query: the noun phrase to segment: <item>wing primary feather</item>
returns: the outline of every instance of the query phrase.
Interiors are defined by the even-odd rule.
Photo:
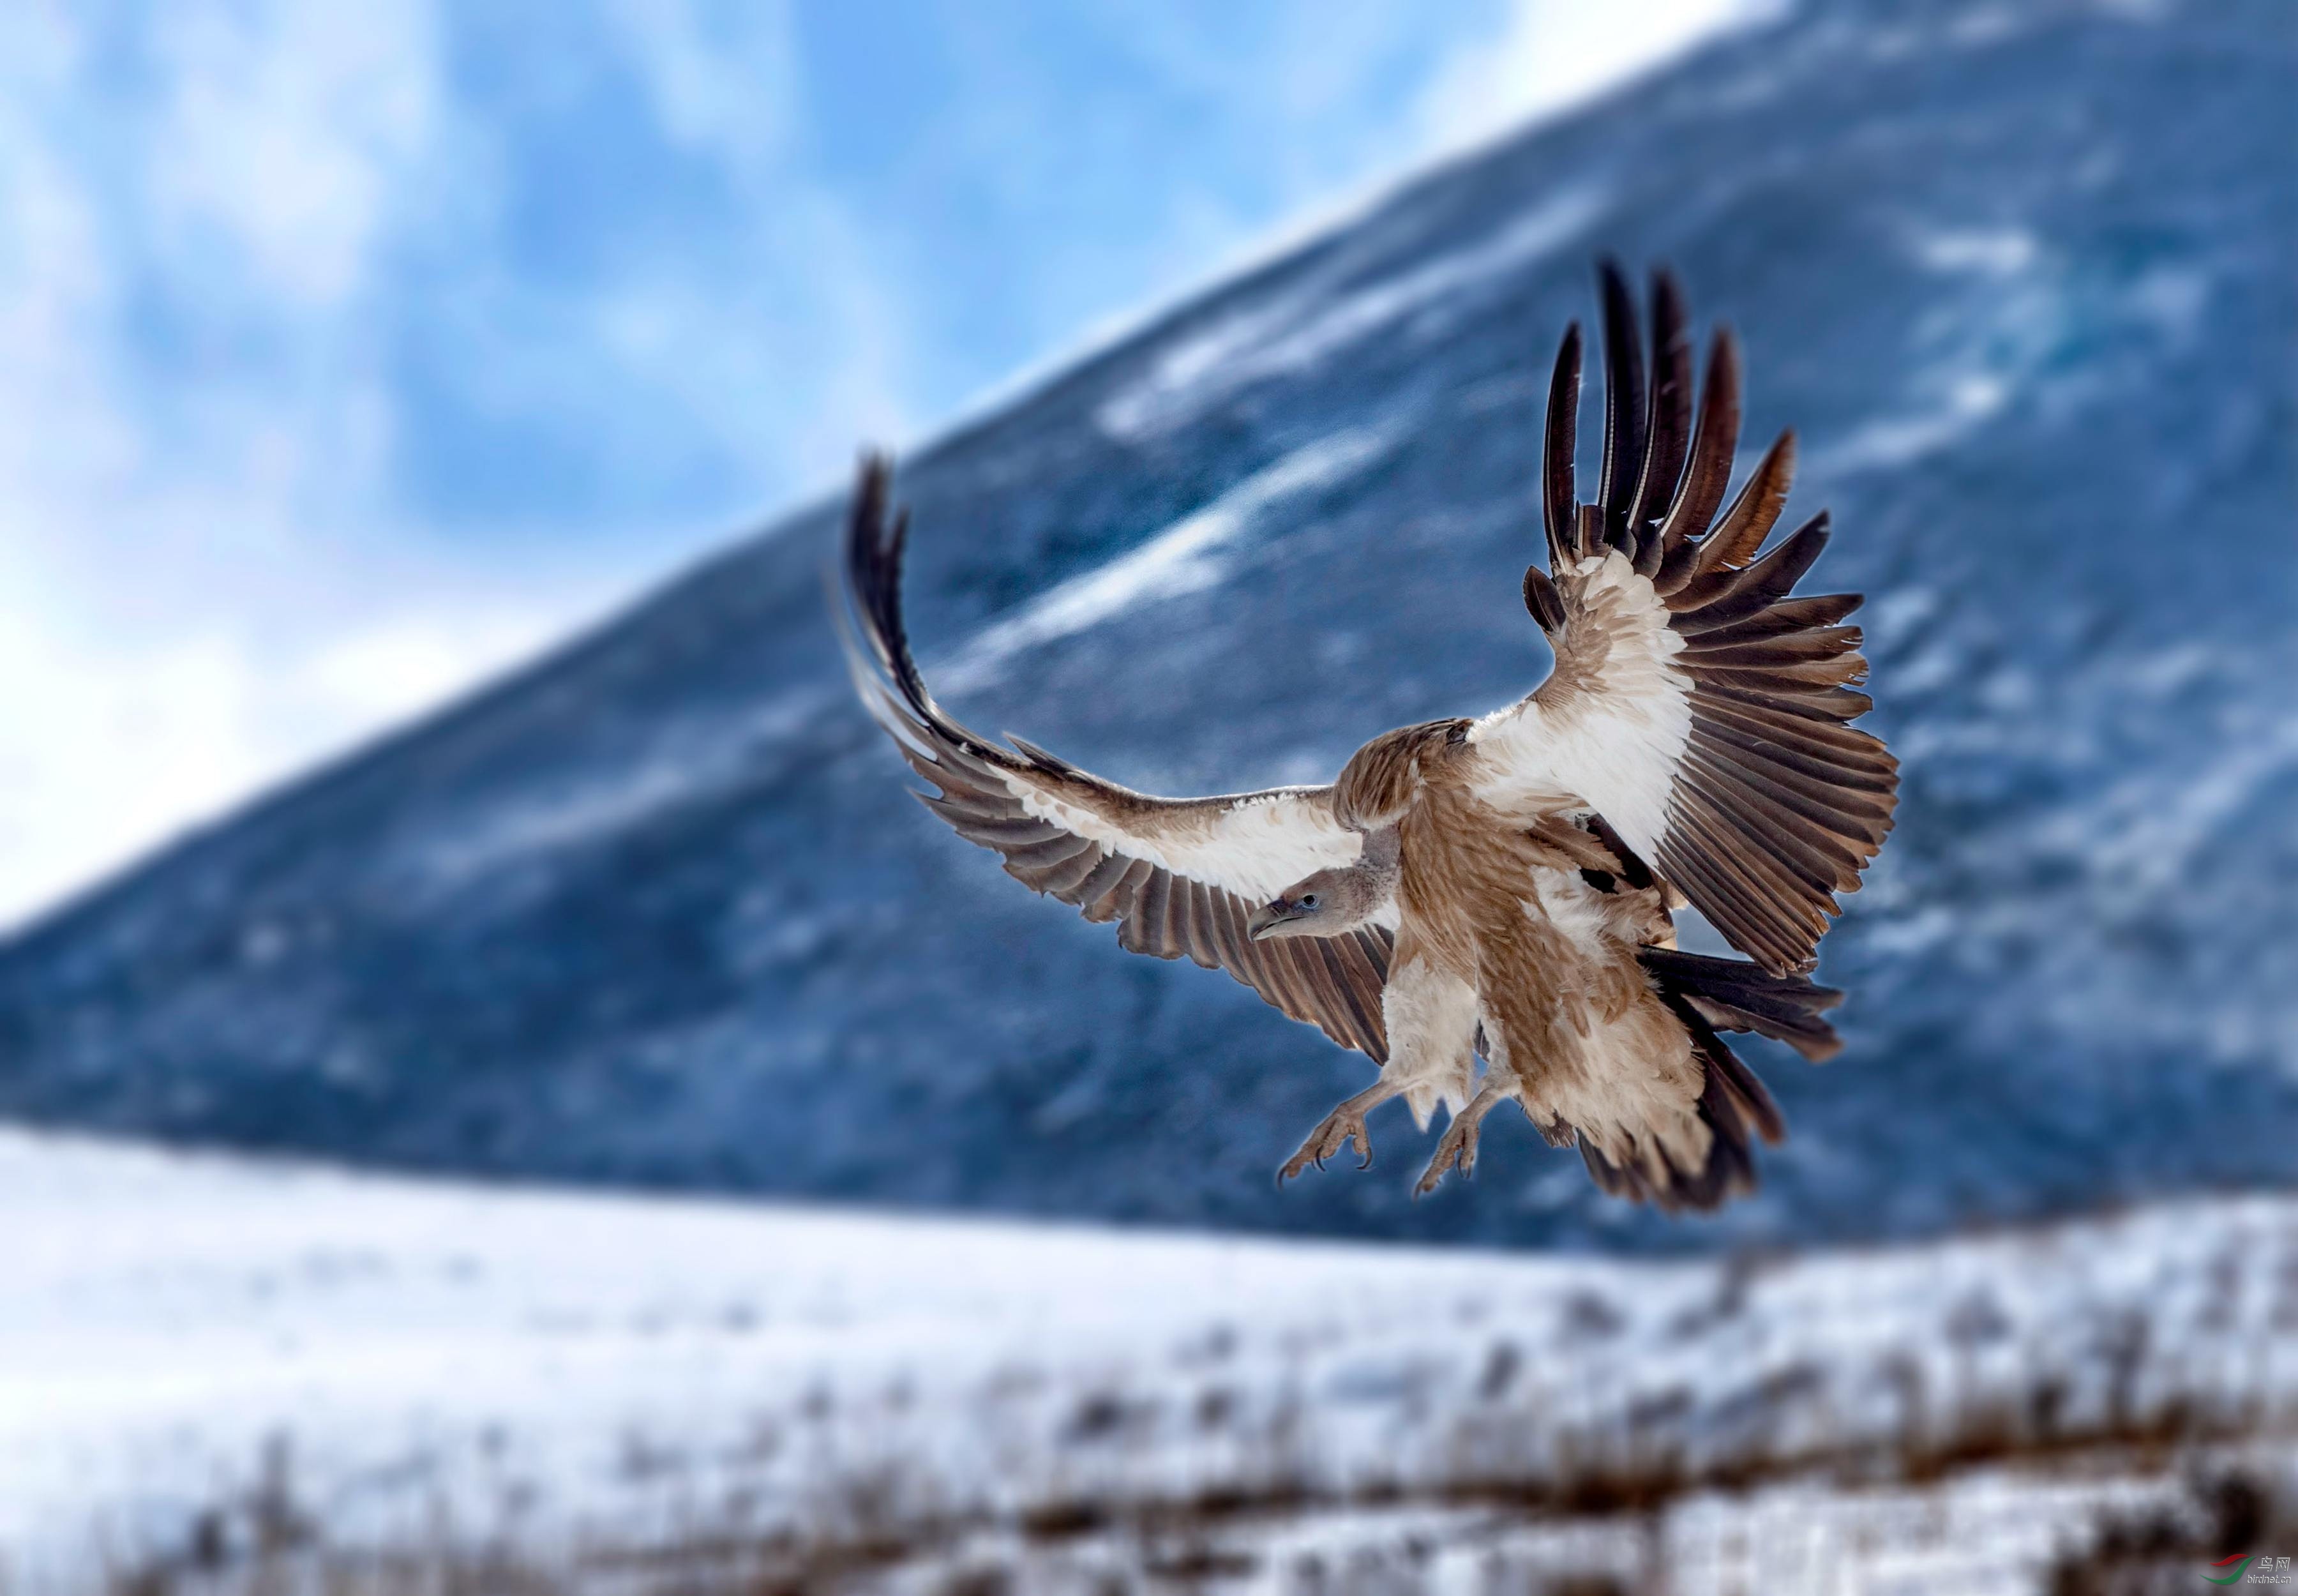
[[[1270,940],[1252,943],[1260,959],[1263,980],[1256,983],[1285,1013],[1297,1019],[1306,1018],[1311,1009],[1304,993],[1305,982],[1297,979],[1293,952],[1296,944],[1293,940]]]
[[[1672,841],[1663,845],[1658,854],[1659,866],[1670,881],[1679,885],[1702,906],[1702,913],[1732,945],[1758,962],[1766,970],[1777,973],[1790,967],[1772,942],[1769,917],[1760,914],[1740,889],[1699,851],[1682,848]]]
[[[1341,999],[1343,1012],[1350,1021],[1357,1048],[1372,1057],[1379,1045],[1375,1024],[1347,966],[1340,947],[1333,939],[1318,939],[1315,943],[1326,966],[1330,982]]]
[[[1089,851],[1093,845],[1087,839],[1057,831],[1054,835],[1040,842],[1020,845],[996,845],[1004,856],[1007,872],[1034,890],[1044,891],[1041,882],[1046,873],[1072,864],[1079,855]]]
[[[1841,687],[1814,693],[1791,693],[1777,690],[1752,690],[1724,679],[1727,672],[1706,672],[1697,690],[1699,697],[1706,699],[1729,699],[1747,707],[1759,707],[1809,724],[1844,723],[1867,713],[1872,707],[1872,699],[1863,691]]]
[[[1670,627],[1682,634],[1695,635],[1749,617],[1790,591],[1823,553],[1831,535],[1830,515],[1823,509],[1765,555],[1740,569],[1696,578],[1673,598]]]
[[[1238,911],[1238,900],[1227,892],[1214,891],[1211,895],[1212,914],[1211,925],[1213,940],[1224,963],[1249,984],[1253,984],[1250,973],[1258,966],[1247,951],[1252,946],[1244,934]]]
[[[1093,910],[1115,887],[1135,863],[1126,856],[1111,851],[1083,877],[1060,896],[1084,910],[1087,920],[1105,920],[1108,915],[1096,915]]]
[[[1154,871],[1145,861],[1128,858],[1120,855],[1115,856],[1126,865],[1096,897],[1082,899],[1079,906],[1084,918],[1090,922],[1104,922],[1117,919],[1132,910],[1138,884]]]
[[[1376,973],[1385,986],[1392,963],[1394,939],[1393,932],[1384,928],[1367,928],[1357,932],[1360,945],[1364,947]]]
[[[1629,538],[1628,514],[1640,481],[1644,462],[1647,416],[1643,378],[1641,341],[1633,295],[1616,262],[1608,257],[1600,263],[1599,273],[1602,312],[1606,422],[1599,498],[1602,512],[1601,541],[1633,554]]]
[[[1640,573],[1649,577],[1657,572],[1664,545],[1657,526],[1673,496],[1684,465],[1691,421],[1693,372],[1681,291],[1672,273],[1662,268],[1653,272],[1651,288],[1653,362],[1647,443],[1643,467],[1626,519],[1634,544],[1633,561]]]
[[[895,513],[889,525],[887,515],[891,465],[885,454],[869,451],[863,458],[846,535],[848,584],[864,622],[869,650],[883,668],[911,713],[930,731],[971,754],[995,760],[998,751],[943,712],[927,689],[910,649],[905,624],[900,581],[910,521],[906,509]]]
[[[1567,617],[1564,600],[1551,578],[1535,565],[1526,566],[1523,583],[1523,596],[1528,611],[1545,633],[1554,634],[1565,624]]]
[[[1771,902],[1777,889],[1738,856],[1738,849],[1720,844],[1700,822],[1692,804],[1678,803],[1680,826],[1672,823],[1671,832],[1682,831],[1681,844],[1673,834],[1662,850],[1662,872],[1673,881],[1704,883],[1703,911],[1732,942],[1777,972],[1784,972],[1795,957]],[[1801,926],[1800,912],[1792,912],[1797,926]],[[1799,902],[1801,894],[1790,894],[1791,900]]]
[[[1740,426],[1740,374],[1736,343],[1728,328],[1718,327],[1712,337],[1698,417],[1685,471],[1661,527],[1661,573],[1655,582],[1664,595],[1688,570],[1690,558],[1727,491]]]
[[[1710,822],[1708,803],[1681,805],[1677,811],[1688,838],[1696,838],[1706,858],[1713,864],[1717,879],[1737,882],[1762,949],[1748,948],[1788,973],[1809,960],[1808,947],[1816,944],[1836,906],[1831,898],[1815,904],[1799,876],[1735,832]],[[1790,929],[1803,939],[1802,947],[1790,938]]]
[[[986,796],[978,798],[971,796],[971,790],[953,781],[944,786],[941,795],[913,790],[913,796],[953,827],[979,823],[1004,823],[1011,817],[1011,806],[995,807]],[[929,764],[928,772],[931,780],[940,773]]]
[[[1037,890],[1068,901],[1077,887],[1100,867],[1108,856],[1106,850],[1097,845],[1088,844],[1062,865],[1046,871],[1036,884]]]
[[[1279,943],[1294,963],[1302,993],[1314,1013],[1345,1015],[1345,1007],[1319,950],[1319,939],[1287,939]]]
[[[1889,795],[1894,789],[1893,773],[1828,757],[1809,749],[1760,738],[1703,713],[1696,716],[1687,746],[1712,750],[1715,756],[1738,762],[1767,764],[1832,788],[1844,789],[1847,798],[1855,794]]]
[[[1760,832],[1751,832],[1755,844],[1816,890],[1831,893],[1855,889],[1861,859],[1858,846],[1849,838],[1836,831],[1831,815],[1809,814],[1805,806],[1762,788],[1744,774],[1717,768],[1697,758],[1688,767],[1694,774],[1691,790],[1729,813],[1759,815],[1765,823]]]
[[[1837,660],[1857,653],[1864,640],[1858,626],[1812,627],[1750,640],[1736,633],[1736,623],[1688,635],[1680,657],[1705,666],[1798,668]]]
[[[1165,888],[1161,901],[1150,912],[1149,930],[1166,951],[1165,957],[1185,956],[1187,951],[1187,903],[1190,883],[1186,879],[1160,872]]]
[[[1706,655],[1694,657],[1701,681],[1791,698],[1831,695],[1838,690],[1856,689],[1864,679],[1868,663],[1863,656],[1838,649],[1834,654],[1809,657],[1779,657],[1777,652],[1767,657],[1748,660]]]
[[[1192,959],[1203,968],[1218,968],[1221,963],[1220,952],[1214,934],[1215,909],[1213,901],[1216,891],[1203,883],[1192,881],[1188,885],[1189,911],[1187,932],[1188,951]]]
[[[1862,594],[1833,594],[1795,598],[1775,604],[1765,612],[1703,635],[1699,645],[1704,647],[1729,642],[1751,641],[1831,627],[1856,611],[1864,600]]]
[[[1151,867],[1137,890],[1130,910],[1124,917],[1120,929],[1120,941],[1128,950],[1151,953],[1161,957],[1171,956],[1164,945],[1164,911],[1170,879],[1166,872]]]
[[[1815,963],[1815,957],[1803,950],[1804,930],[1798,923],[1790,934],[1780,928],[1777,916],[1751,899],[1739,884],[1740,878],[1724,864],[1702,862],[1709,892],[1715,895],[1727,912],[1712,914],[1718,930],[1768,972],[1781,974],[1806,972]],[[1687,871],[1681,879],[1692,879]]]
[[[1697,781],[1689,789],[1697,801],[1682,806],[1686,831],[1696,835],[1728,865],[1736,866],[1760,897],[1775,898],[1796,921],[1808,922],[1815,914],[1823,928],[1825,914],[1836,907],[1831,899],[1823,909],[1803,888],[1824,895],[1830,887],[1824,873],[1797,850],[1777,841],[1769,832],[1733,828],[1722,819],[1716,793]]]
[[[1687,765],[1725,773],[1763,790],[1765,795],[1834,833],[1852,850],[1854,864],[1859,863],[1856,843],[1862,841],[1879,846],[1889,828],[1889,813],[1874,795],[1842,790],[1831,781],[1815,781],[1774,761],[1720,754],[1710,742],[1698,741],[1687,745]]]
[[[990,847],[1004,848],[1037,845],[1054,838],[1071,835],[1045,822],[1025,815],[988,820],[945,816],[971,840]]]
[[[1008,731],[1002,734],[1007,742],[1024,755],[1034,766],[1049,774],[1065,777],[1076,776],[1083,773],[1078,766]]]
[[[1582,376],[1582,332],[1576,320],[1568,325],[1559,347],[1551,381],[1544,432],[1542,477],[1542,511],[1551,572],[1561,572],[1577,558],[1575,472],[1577,416]]]
[[[1353,1021],[1346,998],[1334,972],[1327,964],[1322,939],[1295,939],[1285,944],[1294,951],[1313,1008],[1328,1034],[1337,1030],[1343,1046],[1360,1046],[1353,1034]]]
[[[1580,505],[1577,509],[1575,543],[1580,558],[1596,553],[1606,547],[1601,505],[1591,502]]]
[[[1731,727],[1748,737],[1788,747],[1831,764],[1841,762],[1879,775],[1895,775],[1898,765],[1878,739],[1864,732],[1828,721],[1782,711],[1767,703],[1748,701],[1729,693],[1703,693],[1695,707],[1695,726],[1702,721]]]
[[[1779,518],[1791,484],[1796,454],[1795,434],[1785,430],[1768,449],[1720,522],[1701,542],[1693,559],[1674,584],[1656,583],[1674,610],[1697,607],[1705,600],[1689,595],[1699,593],[1719,572],[1743,566],[1752,560]]]

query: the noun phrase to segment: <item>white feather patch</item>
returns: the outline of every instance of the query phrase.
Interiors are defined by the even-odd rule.
[[[1592,963],[1615,959],[1621,955],[1618,944],[1606,942],[1607,911],[1598,896],[1576,875],[1543,868],[1531,872],[1537,901],[1523,905],[1527,914],[1554,926],[1583,958]]]
[[[1405,1097],[1418,1126],[1425,1130],[1435,1108],[1441,1104],[1457,1115],[1476,1090],[1474,1044],[1479,1009],[1477,996],[1471,984],[1442,972],[1428,959],[1418,959],[1393,969],[1383,994],[1384,1020],[1391,1053],[1382,1077]]]
[[[1020,773],[999,773],[1028,814],[1111,849],[1196,881],[1219,887],[1255,904],[1267,902],[1286,887],[1321,869],[1352,864],[1362,853],[1363,837],[1335,819],[1324,801],[1282,790],[1244,797],[1225,807],[1151,811],[1141,827],[1128,829],[1039,787]]]
[[[1666,834],[1671,796],[1691,726],[1690,682],[1672,663],[1684,642],[1667,624],[1668,613],[1651,584],[1616,550],[1576,566],[1578,624],[1602,624],[1614,636],[1601,665],[1550,707],[1532,697],[1487,716],[1472,728],[1468,739],[1486,757],[1475,790],[1481,799],[1502,812],[1530,815],[1585,805],[1601,815],[1635,850],[1649,857]]]

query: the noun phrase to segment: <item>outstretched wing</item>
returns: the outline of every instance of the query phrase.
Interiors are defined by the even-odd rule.
[[[1580,803],[1591,807],[1737,947],[1778,973],[1808,969],[1839,892],[1853,891],[1893,823],[1897,764],[1878,739],[1847,724],[1870,708],[1859,628],[1840,624],[1861,603],[1859,595],[1790,596],[1829,538],[1824,512],[1759,555],[1781,513],[1793,470],[1793,434],[1781,435],[1719,520],[1739,432],[1739,365],[1732,339],[1716,332],[1694,426],[1691,360],[1678,290],[1666,273],[1655,275],[1649,397],[1633,303],[1616,267],[1602,267],[1607,417],[1599,501],[1575,503],[1574,458],[1581,359],[1578,326],[1568,329],[1554,372],[1546,430],[1542,508],[1550,569],[1525,572],[1525,602],[1554,646],[1555,671],[1530,697],[1479,722],[1470,737],[1488,757],[1480,791],[1488,801],[1528,813]]]
[[[1357,859],[1364,839],[1333,816],[1329,787],[1298,787],[1193,799],[1152,798],[1101,779],[1014,737],[1012,749],[994,745],[956,723],[934,702],[910,653],[899,590],[907,512],[888,518],[889,463],[875,456],[864,460],[846,533],[846,583],[861,636],[837,613],[864,703],[936,793],[916,795],[963,837],[1003,855],[1005,871],[1027,886],[1079,907],[1090,922],[1117,921],[1120,944],[1128,950],[1223,969],[1292,1018],[1318,1025],[1335,1042],[1386,1061],[1381,1001],[1393,928],[1368,927],[1340,937],[1252,940],[1245,929],[1253,910],[1305,875]]]

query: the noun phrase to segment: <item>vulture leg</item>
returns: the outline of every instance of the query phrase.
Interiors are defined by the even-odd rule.
[[[1320,1166],[1353,1139],[1368,1168],[1372,1152],[1364,1123],[1368,1112],[1393,1097],[1402,1096],[1423,1129],[1439,1105],[1457,1111],[1474,1094],[1478,1005],[1474,985],[1446,972],[1423,953],[1409,927],[1399,937],[1383,996],[1383,1015],[1391,1051],[1377,1084],[1340,1104],[1278,1174],[1280,1182],[1298,1176],[1310,1162]]]
[[[1503,1101],[1514,1099],[1517,1094],[1514,1084],[1497,1081],[1489,1073],[1485,1084],[1463,1110],[1452,1118],[1428,1167],[1416,1185],[1414,1196],[1425,1195],[1434,1189],[1447,1171],[1456,1167],[1464,1178],[1473,1176],[1482,1120]]]
[[[1278,1172],[1278,1184],[1300,1176],[1311,1162],[1320,1169],[1353,1140],[1360,1155],[1360,1170],[1371,1167],[1372,1151],[1365,1120],[1370,1110],[1405,1091],[1405,1086],[1385,1070],[1382,1078],[1371,1087],[1342,1102],[1310,1135]]]

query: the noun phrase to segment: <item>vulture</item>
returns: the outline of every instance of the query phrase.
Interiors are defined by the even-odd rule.
[[[889,462],[865,455],[846,529],[841,632],[863,700],[931,791],[915,795],[963,838],[997,851],[1016,880],[1116,926],[1122,948],[1226,971],[1277,1008],[1377,1064],[1377,1080],[1338,1105],[1278,1172],[1279,1184],[1353,1145],[1369,1164],[1368,1112],[1401,1096],[1424,1130],[1440,1105],[1450,1117],[1418,1191],[1474,1168],[1482,1121],[1513,1101],[1552,1146],[1575,1146],[1604,1192],[1669,1209],[1711,1209],[1757,1184],[1752,1143],[1784,1136],[1775,1103],[1723,1035],[1752,1031],[1823,1061],[1841,1046],[1823,1015],[1842,996],[1807,979],[1839,894],[1856,890],[1894,819],[1897,765],[1878,738],[1848,724],[1869,708],[1856,595],[1795,592],[1830,538],[1823,512],[1766,548],[1790,490],[1795,442],[1783,433],[1728,500],[1741,415],[1740,358],[1728,329],[1714,332],[1698,394],[1682,293],[1665,269],[1650,281],[1649,345],[1626,279],[1609,260],[1598,270],[1605,368],[1600,475],[1592,502],[1579,502],[1575,475],[1583,343],[1576,321],[1563,335],[1546,405],[1540,497],[1547,563],[1525,569],[1522,598],[1553,651],[1551,674],[1525,697],[1484,714],[1389,730],[1364,743],[1329,783],[1196,798],[1151,797],[1104,779],[1015,736],[1001,747],[953,720],[927,690],[905,631],[899,582],[908,518],[889,511]],[[1671,914],[1689,904],[1747,958],[1707,956],[1678,948]]]

